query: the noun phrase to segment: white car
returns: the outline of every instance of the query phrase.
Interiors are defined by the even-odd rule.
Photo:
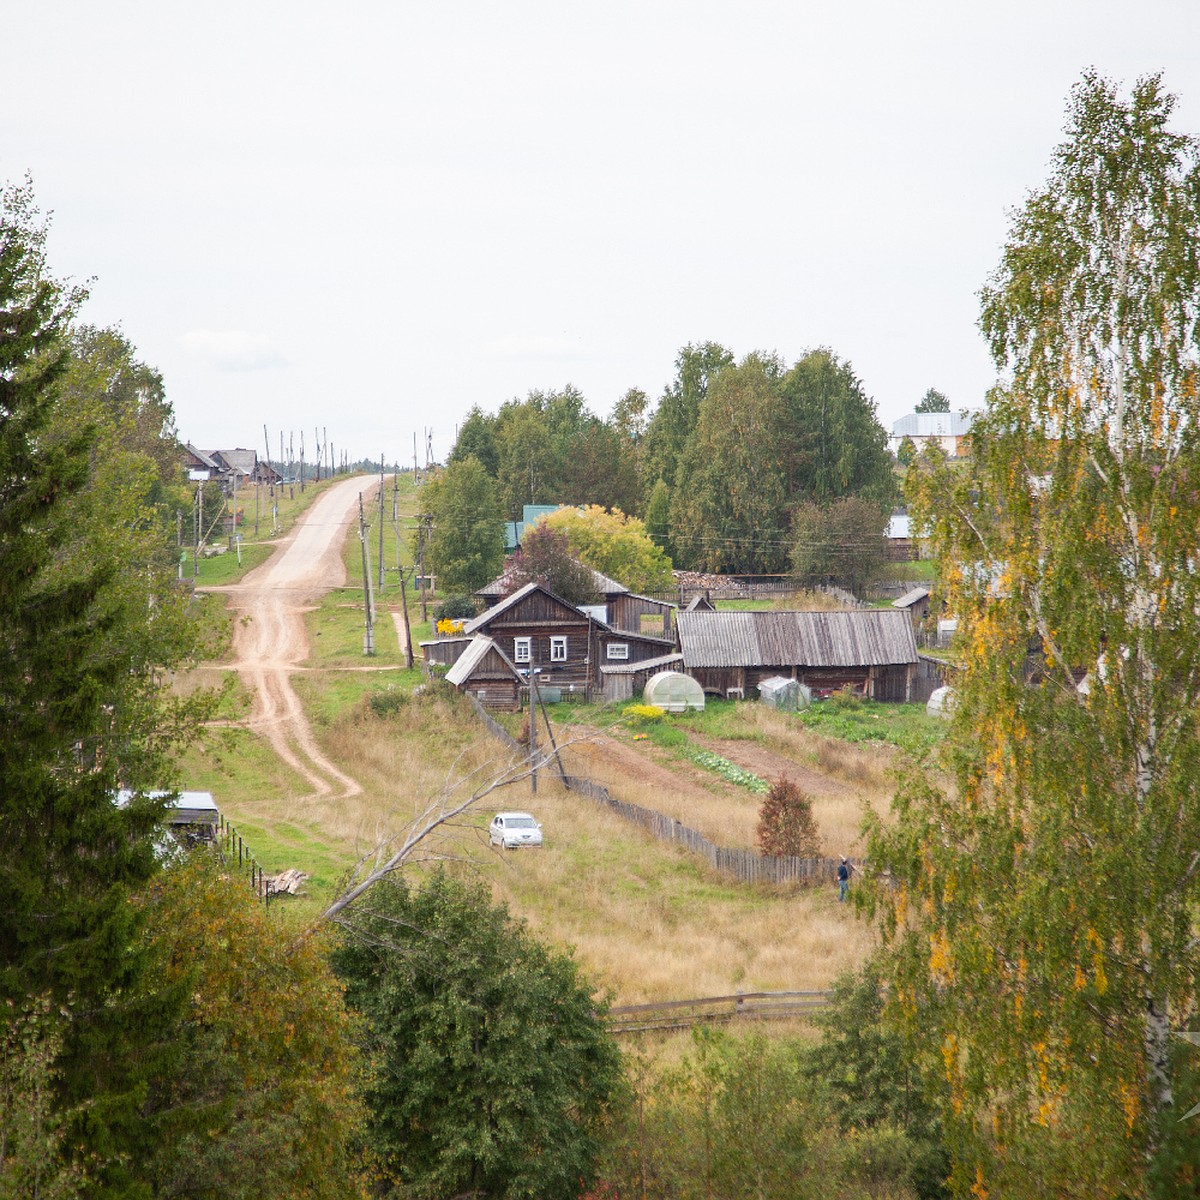
[[[489,841],[491,845],[507,849],[515,849],[521,847],[540,847],[542,843],[542,827],[530,814],[523,812],[502,812],[495,816],[489,826]]]

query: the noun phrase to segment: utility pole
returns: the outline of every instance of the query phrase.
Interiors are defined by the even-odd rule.
[[[236,542],[237,532],[237,491],[238,473],[236,469],[233,471],[232,502],[232,514],[229,541],[228,545],[230,549],[234,548]]]
[[[360,539],[364,586],[365,634],[364,635],[364,656],[373,656],[375,652],[374,642],[368,543],[366,534],[365,515],[361,491],[359,495],[360,519]]]
[[[381,452],[379,503],[379,533],[378,556],[378,587],[381,595],[385,586],[384,539],[384,492],[385,484],[384,471],[385,467],[384,456]]]
[[[409,618],[405,575],[403,569],[398,567],[400,580],[402,608],[406,633],[405,657],[407,669],[412,669],[414,665],[414,656],[411,626]]]
[[[536,669],[531,662],[529,667],[530,697],[529,724],[529,736],[531,793],[537,795],[537,768],[538,764],[537,731],[538,697],[536,679]]]
[[[304,455],[304,437],[303,430],[300,430],[300,437],[299,475],[301,492],[303,494],[305,487],[305,477],[304,468],[305,464]]]
[[[420,593],[421,615],[422,622],[428,621],[426,586],[426,579],[423,561],[424,546],[427,534],[427,522],[429,518],[428,514],[418,514],[418,568],[420,579]]]
[[[192,592],[194,596],[198,571],[198,560],[201,536],[200,529],[203,518],[203,479],[197,481],[197,490],[195,500],[194,540],[192,583]]]

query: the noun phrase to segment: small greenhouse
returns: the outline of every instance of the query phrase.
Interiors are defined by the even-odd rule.
[[[798,680],[783,676],[774,676],[760,682],[758,686],[761,702],[778,710],[793,711],[807,707],[811,702],[811,689],[802,684]]]
[[[945,685],[937,688],[932,692],[926,705],[926,710],[929,715],[939,716],[948,719],[951,715],[951,711],[954,699],[953,690]]]
[[[705,696],[700,684],[690,676],[677,671],[661,671],[650,677],[643,691],[643,703],[656,706],[668,712],[680,713],[690,709],[703,710],[705,706]]]

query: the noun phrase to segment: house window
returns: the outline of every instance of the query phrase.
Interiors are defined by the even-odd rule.
[[[518,637],[514,639],[514,661],[517,663],[529,663],[531,660],[531,637]]]
[[[629,647],[628,643],[620,643],[615,642],[607,644],[607,657],[611,660],[628,660],[629,656]]]
[[[567,660],[567,636],[552,636],[550,640],[550,658],[552,662],[562,662]]]

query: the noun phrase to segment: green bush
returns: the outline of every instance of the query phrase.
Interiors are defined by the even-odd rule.
[[[367,698],[367,703],[370,710],[375,716],[383,718],[395,715],[408,703],[408,693],[390,684],[386,689],[371,693]]]
[[[446,620],[468,620],[473,618],[477,615],[478,607],[473,597],[469,595],[453,595],[445,598],[434,610],[435,621]]]

